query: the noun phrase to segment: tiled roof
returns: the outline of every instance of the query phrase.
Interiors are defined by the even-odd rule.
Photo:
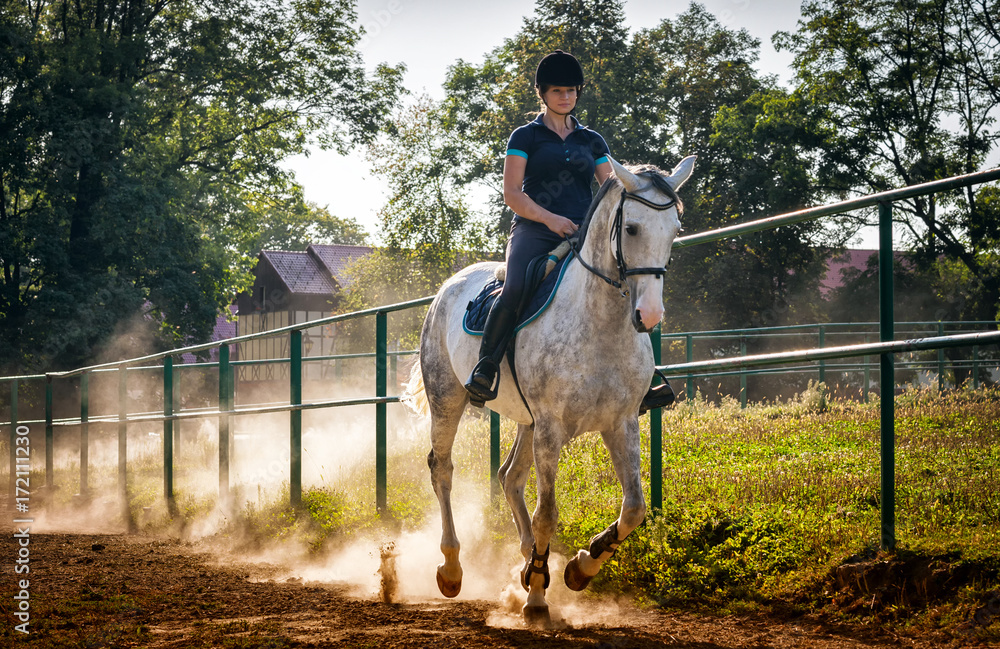
[[[356,260],[371,253],[373,248],[366,246],[335,244],[313,244],[308,247],[308,253],[314,256],[318,262],[324,266],[340,286],[344,287],[348,282],[344,271]]]
[[[335,291],[335,287],[331,281],[328,273],[308,252],[297,252],[266,250],[261,252],[261,256],[272,266],[282,281],[292,294],[317,294],[330,295]]]

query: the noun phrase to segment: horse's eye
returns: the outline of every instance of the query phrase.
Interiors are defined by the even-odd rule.
[[[633,236],[637,235],[639,229],[637,225],[630,224],[626,226],[625,230],[628,235]]]

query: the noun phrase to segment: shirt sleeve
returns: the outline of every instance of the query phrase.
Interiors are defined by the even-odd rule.
[[[531,147],[531,135],[529,129],[523,126],[514,130],[509,139],[506,152],[506,155],[516,155],[527,159],[529,151]]]
[[[591,150],[595,160],[595,166],[609,161],[610,154],[610,150],[606,142],[602,136],[595,131],[591,131],[592,136],[591,141]]]

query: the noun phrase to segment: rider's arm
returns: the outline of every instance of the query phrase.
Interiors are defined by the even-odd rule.
[[[505,204],[521,217],[544,224],[548,228],[555,233],[561,235],[571,235],[577,231],[578,226],[569,219],[554,213],[540,206],[527,195],[522,189],[527,159],[519,155],[509,154],[505,159],[503,177],[503,190]]]
[[[598,186],[602,185],[608,178],[612,176],[614,172],[611,163],[605,159],[605,161],[597,165],[595,172],[596,179],[597,179]]]

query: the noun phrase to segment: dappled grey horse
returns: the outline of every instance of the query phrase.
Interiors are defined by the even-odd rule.
[[[563,576],[570,589],[583,590],[618,546],[643,520],[646,508],[640,482],[639,408],[655,370],[649,333],[663,317],[663,276],[680,223],[681,204],[675,191],[691,176],[695,156],[688,156],[668,175],[651,166],[627,168],[612,160],[615,173],[600,189],[584,224],[585,235],[578,254],[571,259],[549,308],[517,334],[515,361],[519,391],[505,359],[497,398],[488,407],[518,423],[515,441],[498,475],[518,531],[525,563],[520,580],[529,593],[522,613],[528,623],[546,623],[549,617],[544,593],[549,584],[548,550],[558,517],[554,490],[560,449],[586,431],[600,431],[624,493],[619,518],[570,561]],[[459,593],[463,574],[451,503],[452,449],[459,422],[470,397],[462,384],[477,361],[480,341],[463,330],[465,309],[495,273],[498,263],[479,263],[461,271],[446,281],[429,308],[422,330],[419,363],[415,365],[403,399],[417,410],[431,413],[431,451],[428,457],[432,482],[442,512],[442,552],[446,561],[437,568],[437,583],[443,595],[453,597]],[[536,469],[538,503],[529,517],[523,493],[533,461]]]

